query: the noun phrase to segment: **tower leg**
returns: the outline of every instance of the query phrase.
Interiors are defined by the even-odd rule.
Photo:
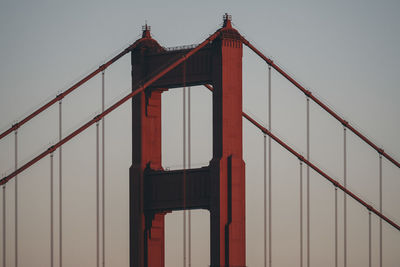
[[[245,217],[245,166],[242,156],[242,53],[242,43],[236,31],[227,27],[221,34],[221,38],[214,42],[213,69],[213,158],[211,162],[212,182],[212,195],[210,212],[211,218],[211,267],[242,267],[246,266]]]
[[[145,231],[145,220],[142,207],[143,193],[143,178],[141,175],[140,169],[132,166],[130,169],[130,184],[129,182],[130,190],[130,208],[129,206],[130,212],[130,267],[145,267],[144,263],[145,261],[144,253],[145,251],[144,241]]]
[[[165,254],[164,256],[165,248],[165,237],[164,232],[165,226],[164,221],[165,213],[156,214],[152,220],[151,226],[147,233],[147,252],[148,258],[147,256],[148,267],[165,267]]]
[[[130,267],[164,267],[164,214],[147,214],[144,208],[144,199],[146,193],[144,187],[144,172],[146,168],[150,168],[154,170],[161,170],[161,90],[154,90],[143,92],[134,97],[132,104],[132,146],[133,144],[132,159],[133,163],[130,172]]]
[[[165,213],[151,214],[145,214],[141,208],[140,204],[143,199],[143,195],[140,191],[141,183],[140,175],[135,176],[132,174],[136,171],[131,167],[130,202],[131,203],[130,210],[130,242],[131,246],[130,253],[130,267],[165,267],[165,222],[164,224]]]
[[[229,266],[240,267],[245,266],[245,210],[245,187],[244,183],[245,165],[242,159],[231,156],[220,160],[216,160],[211,163],[212,171],[212,201],[210,213],[211,255],[211,267]]]

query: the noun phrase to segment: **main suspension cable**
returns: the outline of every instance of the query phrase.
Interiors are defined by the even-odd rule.
[[[102,65],[69,88],[48,102],[20,121],[14,124],[7,130],[0,134],[0,140],[32,119],[48,108],[62,99],[71,93],[76,89],[94,77],[99,73],[107,68],[133,49],[137,45],[137,41],[126,48],[117,55]]]
[[[397,230],[400,231],[400,226],[377,210],[377,209],[367,203],[351,191],[346,188],[335,179],[334,179],[319,168],[314,164],[308,160],[302,155],[289,146],[275,135],[245,113],[243,111],[242,115],[250,122],[258,128],[264,133],[268,135],[276,142],[297,158],[301,160],[305,163],[324,178],[333,184],[333,185],[338,187],[343,192],[348,195],[360,204],[375,214]]]
[[[342,118],[326,105],[312,94],[309,90],[306,89],[291,77],[276,64],[272,60],[267,57],[256,48],[247,40],[241,35],[242,42],[247,46],[260,57],[268,64],[270,65],[278,72],[290,82],[307,96],[310,98],[321,107],[342,124],[343,124],[366,143],[374,149],[379,153],[380,153],[393,164],[400,168],[400,162],[396,161],[394,158],[389,155],[381,148],[376,145],[365,136],[357,130],[345,120]]]
[[[77,129],[58,142],[41,153],[7,176],[0,179],[0,186],[6,183],[12,179],[17,175],[27,169],[46,156],[72,139],[79,134],[84,131],[92,125],[103,118],[127,101],[136,95],[144,91],[148,87],[175,68],[183,62],[185,61],[219,36],[221,32],[220,33],[220,29],[210,36],[200,44],[172,63],[168,65],[163,69],[141,85],[137,89],[132,91],[128,94],[112,105],[103,112],[87,122]]]

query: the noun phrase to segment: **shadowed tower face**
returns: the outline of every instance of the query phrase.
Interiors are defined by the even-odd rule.
[[[217,39],[203,48],[157,81],[143,92],[134,97],[132,103],[132,166],[130,170],[130,267],[164,267],[164,217],[167,212],[186,209],[206,209],[210,211],[211,267],[232,266],[238,267],[245,266],[245,166],[242,156],[242,41],[237,31],[232,28],[230,16],[226,14],[224,18],[224,24]],[[163,91],[173,88],[209,84],[214,87],[213,94],[213,157],[207,167],[185,170],[163,171],[161,164],[161,95]],[[146,25],[143,29],[142,38],[137,41],[137,45],[132,51],[132,85],[133,91],[164,67],[185,55],[190,49],[167,51],[151,38],[150,27]]]

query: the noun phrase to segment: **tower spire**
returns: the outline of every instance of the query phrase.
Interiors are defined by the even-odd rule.
[[[151,38],[151,33],[150,35],[151,28],[152,27],[147,25],[147,21],[146,19],[145,24],[146,25],[142,26],[142,38]]]
[[[232,28],[231,22],[232,18],[232,16],[227,13],[226,12],[223,16],[223,27],[228,28]]]

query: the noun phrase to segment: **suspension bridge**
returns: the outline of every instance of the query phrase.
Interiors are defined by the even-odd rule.
[[[397,196],[384,197],[385,174],[393,172],[396,180],[391,190],[398,191],[399,161],[335,111],[311,91],[303,86],[232,26],[230,16],[225,13],[222,27],[199,44],[169,48],[161,46],[151,35],[151,28],[146,24],[142,30],[142,37],[79,81],[0,133],[0,141],[8,146],[11,170],[1,176],[2,266],[119,266],[119,260],[113,260],[113,248],[106,247],[113,234],[107,227],[107,215],[117,208],[107,203],[107,188],[115,178],[107,169],[121,158],[106,155],[116,141],[107,143],[107,133],[114,130],[113,117],[123,105],[131,100],[130,121],[122,124],[131,125],[131,140],[121,141],[130,146],[131,166],[125,166],[128,197],[126,205],[128,242],[126,246],[130,267],[164,267],[170,256],[166,239],[171,228],[167,224],[168,215],[179,213],[180,251],[175,264],[181,266],[322,266],[397,266],[400,236],[399,215],[397,208],[386,214],[384,206],[395,207],[399,200]],[[286,140],[272,128],[273,100],[272,93],[279,79],[284,80],[303,97],[304,149],[298,149],[293,140]],[[327,170],[312,153],[312,108],[321,110],[334,120],[338,130],[341,169]],[[244,46],[263,62],[266,76],[264,109],[266,118],[260,120],[243,109],[243,54]],[[168,107],[162,107],[163,95],[172,94],[175,98],[173,91],[181,91],[182,109],[178,112],[181,132],[173,134],[180,139],[171,153],[183,156],[178,168],[163,165],[164,157],[162,143],[172,142],[162,135],[164,112],[169,112]],[[100,81],[99,92],[89,98],[98,100],[100,109],[93,117],[71,130],[65,131],[65,122],[68,99],[98,76]],[[376,166],[367,166],[373,173],[373,190],[377,197],[369,198],[362,183],[360,190],[353,182],[349,187],[349,169],[353,168],[349,163],[349,143],[356,140],[375,157]],[[204,140],[195,139],[197,123],[193,117],[194,105],[199,105],[192,96],[199,90],[208,95],[209,104],[199,104],[212,110],[209,115],[212,126],[208,125],[211,153],[208,163],[196,165],[192,158],[196,148],[203,145]],[[25,161],[18,156],[26,143],[35,142],[35,137],[24,135],[24,128],[29,127],[47,112],[53,112],[53,120],[49,125],[56,130],[57,140],[49,139],[50,145]],[[106,105],[106,72],[126,55],[131,55],[131,91]],[[196,234],[200,218],[195,215],[198,210],[208,211],[209,218],[207,256],[198,253]],[[274,180],[283,178],[273,172],[280,165],[273,161],[281,152],[290,159],[293,179],[286,181],[287,190],[281,186],[274,187]],[[80,192],[91,199],[91,210],[80,214],[74,213],[72,205],[65,211],[66,203],[85,204],[70,201]],[[20,191],[24,187],[32,198],[40,198],[42,205],[36,207],[32,218],[41,217],[36,224],[25,220],[32,209]],[[74,245],[64,245],[82,242],[92,248],[78,257],[80,262],[71,265],[71,256]],[[273,219],[281,214],[285,203],[273,197],[284,194],[290,192],[285,201],[291,202],[289,222]],[[71,152],[71,147],[91,158],[87,161],[70,164],[63,154]],[[30,253],[39,243],[31,239],[35,231],[48,233],[41,236],[40,244],[47,244],[37,253]],[[312,184],[322,182],[330,196],[320,194],[315,198]],[[290,236],[273,232],[280,224],[290,225]],[[255,131],[251,138],[259,138],[260,144],[255,146],[246,140],[246,132]],[[276,248],[289,259],[287,265],[278,264]],[[325,215],[330,213],[328,226],[322,231],[332,233],[328,236],[320,235]],[[247,180],[254,180],[256,171],[251,169],[255,164],[259,170],[257,188]],[[327,243],[330,257],[319,257],[320,249]],[[41,183],[39,193],[27,190],[33,183]],[[72,143],[81,140],[92,145],[81,149]],[[246,151],[247,143],[258,151],[257,157]],[[89,242],[82,236],[89,231],[92,237]],[[312,210],[313,204],[322,208],[323,212]],[[352,232],[356,227],[363,230],[355,236]],[[68,181],[69,177],[78,175],[80,180]],[[92,183],[80,181],[90,176]],[[328,159],[332,151],[324,151]],[[31,180],[39,176],[40,182]]]

